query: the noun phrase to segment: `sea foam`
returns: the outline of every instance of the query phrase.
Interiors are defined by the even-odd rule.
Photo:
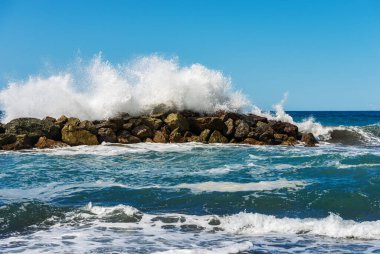
[[[5,121],[20,117],[33,117],[42,118],[48,115],[57,117],[63,114],[89,120],[102,119],[114,116],[121,112],[125,112],[134,115],[149,113],[158,106],[179,110],[190,110],[200,112],[214,112],[218,110],[241,111],[250,104],[247,98],[241,92],[233,90],[231,79],[219,71],[210,69],[200,64],[193,64],[189,66],[180,66],[178,59],[168,59],[155,55],[138,58],[128,64],[113,65],[109,62],[102,59],[101,55],[97,55],[87,64],[82,64],[74,71],[68,71],[47,77],[31,76],[26,80],[9,83],[7,88],[0,92],[0,103],[5,111]]]

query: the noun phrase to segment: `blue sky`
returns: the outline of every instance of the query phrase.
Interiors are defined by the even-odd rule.
[[[101,51],[105,59],[115,63],[125,62],[137,56],[158,53],[169,57],[178,56],[182,64],[200,63],[212,68],[221,70],[232,78],[235,87],[244,91],[255,104],[265,109],[270,109],[272,105],[281,100],[284,93],[289,92],[286,110],[380,110],[380,1],[359,0],[281,1],[224,1],[220,0],[180,1],[45,1],[13,1],[1,0],[0,5],[0,87],[4,87],[9,80],[25,79],[30,75],[46,72],[46,63],[63,71],[79,55],[87,60]]]

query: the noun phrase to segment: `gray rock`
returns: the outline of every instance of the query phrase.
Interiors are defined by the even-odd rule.
[[[239,121],[241,122],[237,125],[234,136],[238,139],[243,139],[247,137],[250,131],[250,128],[248,124],[244,121]]]
[[[9,134],[21,135],[25,134],[31,137],[37,137],[36,142],[37,142],[39,137],[44,136],[50,139],[56,140],[60,140],[60,128],[56,125],[49,121],[46,121],[34,118],[19,118],[11,121],[5,125],[5,132]]]

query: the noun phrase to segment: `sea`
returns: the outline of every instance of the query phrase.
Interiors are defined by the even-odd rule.
[[[9,151],[0,151],[0,253],[228,253],[380,253],[380,111],[335,112],[299,111],[285,112],[302,128],[313,123],[310,129],[320,141],[317,147],[291,146],[256,146],[229,144],[202,144],[198,143],[170,144],[141,143],[128,145],[110,144],[41,150]]]

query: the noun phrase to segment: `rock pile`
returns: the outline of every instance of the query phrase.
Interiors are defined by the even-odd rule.
[[[103,142],[128,144],[141,142],[172,143],[197,142],[208,143],[239,143],[253,145],[294,145],[302,141],[306,146],[315,146],[317,139],[310,133],[300,133],[297,126],[290,123],[270,120],[264,117],[251,114],[242,114],[230,112],[220,112],[209,115],[203,115],[193,112],[186,111],[180,112],[162,113],[136,117],[125,114],[118,117],[102,120],[90,121],[86,120],[82,121],[77,118],[62,116],[57,119],[48,116],[43,120],[32,118],[21,118],[15,119],[4,125],[0,123],[0,149],[7,150],[14,150],[35,148],[51,148],[82,145],[97,145]]]

